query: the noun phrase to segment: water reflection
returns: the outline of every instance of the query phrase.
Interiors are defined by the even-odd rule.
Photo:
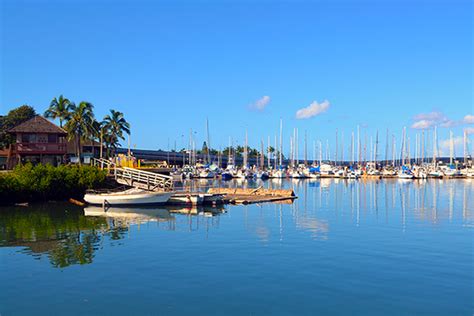
[[[226,216],[225,229],[241,225],[238,219],[242,217],[246,232],[266,244],[276,240],[283,243],[297,231],[303,232],[307,239],[326,241],[339,233],[333,229],[365,228],[373,230],[391,227],[405,232],[420,225],[442,225],[446,223],[459,223],[465,227],[473,227],[473,214],[474,180],[441,181],[437,180],[412,181],[388,180],[364,181],[329,179],[307,180],[287,180],[276,179],[265,181],[246,181],[239,180],[222,182],[207,180],[188,185],[203,187],[210,186],[246,187],[250,188],[261,187],[278,189],[293,188],[299,198],[293,202],[283,201],[279,204],[262,204],[230,207],[232,216]],[[105,245],[123,243],[124,238],[139,234],[141,224],[159,230],[190,232],[201,230],[208,232],[221,226],[221,215],[227,208],[185,208],[181,207],[153,208],[113,208],[106,210],[95,207],[80,208],[69,204],[51,203],[42,206],[0,208],[0,247],[21,247],[21,251],[38,259],[47,257],[53,267],[65,267],[76,264],[87,264],[92,262],[97,251]],[[219,230],[220,234],[226,234],[226,230]]]
[[[0,209],[0,247],[21,247],[20,252],[31,256],[36,259],[48,258],[52,266],[62,268],[76,264],[87,264],[92,263],[96,252],[104,246],[104,242],[114,244],[130,235],[130,226],[156,222],[159,228],[167,230],[175,230],[180,227],[184,230],[196,230],[202,227],[207,229],[218,226],[218,220],[213,218],[222,213],[224,208],[199,208],[195,207],[187,208],[178,207],[160,208],[110,208],[106,210],[102,208],[89,206],[84,208],[64,203],[50,203],[23,207],[9,207]],[[174,214],[182,218],[177,221]]]
[[[92,262],[97,245],[103,237],[101,231],[105,223],[104,219],[95,217],[87,218],[83,216],[82,209],[72,205],[56,204],[49,204],[32,207],[22,207],[2,208],[0,215],[0,246],[7,247],[22,247],[21,252],[31,255],[38,260],[46,256],[54,267],[66,267],[73,264],[86,264]],[[120,237],[120,232],[109,232]]]

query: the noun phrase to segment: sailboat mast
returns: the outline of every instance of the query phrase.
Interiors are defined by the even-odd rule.
[[[344,164],[344,131],[342,131],[341,134],[341,164]]]
[[[313,165],[315,165],[316,157],[316,140],[313,140]]]
[[[452,166],[453,162],[454,150],[454,145],[453,134],[452,130],[450,130],[450,163]]]
[[[307,164],[307,132],[305,129],[304,140],[304,163],[306,167]]]
[[[207,117],[206,119],[206,125],[207,143],[207,149],[206,147],[207,153],[207,163],[211,163],[210,154],[211,145],[210,142],[209,125],[209,121]]]
[[[463,149],[464,163],[464,167],[467,168],[467,130],[464,130],[463,137]]]
[[[298,144],[299,132],[297,127],[296,130],[296,136],[295,140],[296,138],[295,148],[295,152],[296,166],[300,165],[299,164],[299,157],[298,152],[299,148]]]
[[[401,160],[402,166],[405,165],[405,126],[402,131],[402,136],[401,153],[401,158],[400,156]]]
[[[361,161],[361,151],[360,134],[360,127],[358,124],[357,129],[357,149],[358,161],[358,165],[360,165]]]
[[[392,134],[392,166],[395,167],[396,153],[396,144],[395,135]]]
[[[337,167],[338,153],[338,130],[336,127],[336,142],[335,146],[336,144],[335,151],[335,164]]]
[[[267,165],[270,170],[271,164],[271,153],[270,149],[271,145],[270,136],[268,136],[267,141],[268,145],[267,152]]]
[[[320,155],[319,160],[319,164],[321,167],[322,161],[322,143],[320,139],[319,142],[319,150],[320,154],[319,157]]]
[[[376,137],[374,151],[374,165],[376,169],[377,167],[377,158],[378,142],[378,129],[376,132]]]
[[[422,153],[421,151],[422,164],[424,163],[425,157],[425,134],[423,129],[422,134]]]
[[[437,163],[437,128],[435,125],[434,133],[433,150],[433,164],[436,169]]]
[[[274,164],[276,170],[277,168],[277,152],[276,152],[278,147],[277,146],[277,136],[275,135],[274,139],[274,143],[275,145],[273,159],[274,157]],[[281,153],[280,156],[281,158]]]
[[[389,131],[387,127],[386,132],[386,136],[385,157],[385,164],[384,164],[385,166],[388,165],[388,149],[389,143],[388,145],[389,141]]]
[[[247,131],[246,129],[245,137],[244,154],[244,156],[243,167],[246,168],[248,167],[248,136]]]
[[[279,160],[279,164],[281,167],[282,163],[282,145],[283,147],[282,142],[282,129],[283,125],[282,123],[282,119],[280,119],[280,143]]]
[[[355,155],[354,138],[354,133],[352,130],[351,137],[351,160],[353,166],[355,162]]]

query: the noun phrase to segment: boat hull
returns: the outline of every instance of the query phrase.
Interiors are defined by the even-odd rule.
[[[152,205],[165,204],[170,198],[173,192],[145,192],[147,193],[124,194],[123,195],[117,194],[86,194],[83,199],[88,203],[94,205],[102,205],[106,204],[111,205]]]

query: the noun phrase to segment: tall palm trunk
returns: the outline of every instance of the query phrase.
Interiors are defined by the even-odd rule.
[[[81,157],[81,145],[80,136],[76,135],[77,139],[76,144],[77,142],[77,148],[76,146],[78,161],[80,166],[81,164],[82,166]]]

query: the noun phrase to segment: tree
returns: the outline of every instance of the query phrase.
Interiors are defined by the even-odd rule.
[[[7,116],[0,116],[0,149],[4,148],[11,144],[13,141],[7,131],[12,128],[32,118],[37,115],[33,107],[27,105],[23,105],[8,112]]]
[[[79,160],[79,164],[81,164],[81,138],[86,139],[92,139],[97,133],[93,126],[94,122],[93,105],[88,102],[82,101],[77,107],[76,104],[72,103],[68,106],[68,110],[69,114],[67,123],[65,124],[65,128],[68,134],[68,141],[75,140],[76,144],[76,148],[77,156]]]
[[[60,126],[62,129],[63,125],[63,121],[66,121],[68,117],[69,113],[68,108],[71,104],[71,103],[68,99],[63,97],[63,95],[60,95],[59,98],[54,98],[51,102],[49,108],[45,111],[44,115],[46,118],[50,118],[54,119],[58,118],[60,123]]]
[[[117,111],[110,109],[110,115],[106,115],[102,123],[104,133],[104,141],[106,144],[107,152],[109,148],[115,149],[120,146],[119,139],[125,140],[123,133],[130,134],[130,124],[126,121],[122,112]]]

